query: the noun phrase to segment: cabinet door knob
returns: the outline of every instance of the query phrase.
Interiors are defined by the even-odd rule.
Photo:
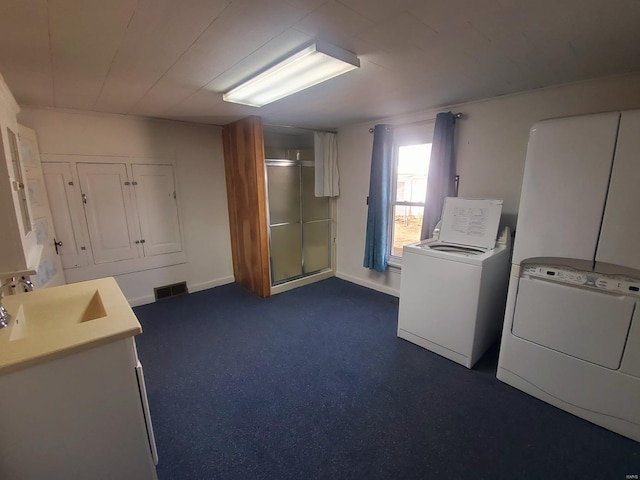
[[[54,237],[54,246],[57,254],[59,255],[59,252],[58,247],[64,246],[62,241],[57,241]]]

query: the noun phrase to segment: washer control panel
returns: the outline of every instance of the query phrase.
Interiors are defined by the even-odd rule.
[[[521,274],[531,277],[543,278],[552,281],[579,286],[591,287],[610,292],[640,297],[640,281],[626,277],[575,270],[567,267],[560,267],[544,265],[526,265]]]

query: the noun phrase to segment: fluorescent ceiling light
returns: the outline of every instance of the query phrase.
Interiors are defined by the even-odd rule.
[[[352,70],[360,67],[360,61],[355,54],[334,46],[319,42],[317,42],[298,52],[239,85],[223,95],[224,101],[259,107],[300,91]]]

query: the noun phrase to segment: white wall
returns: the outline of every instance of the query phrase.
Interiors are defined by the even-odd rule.
[[[337,237],[337,276],[384,292],[399,295],[400,271],[393,268],[382,274],[362,268],[370,165],[373,136],[367,131],[376,123],[406,123],[434,118],[438,112],[451,110],[465,115],[456,126],[456,150],[457,172],[460,176],[459,196],[470,198],[496,198],[504,200],[504,222],[513,228],[516,222],[529,130],[536,121],[549,118],[607,111],[640,109],[640,74],[614,77],[537,90],[398,117],[344,127],[338,131],[338,145],[341,195],[338,199]]]
[[[115,277],[127,298],[133,305],[153,302],[153,287],[185,281],[192,292],[231,282],[233,278],[221,132],[220,127],[206,126],[128,116],[24,107],[18,117],[19,122],[34,129],[38,135],[39,146],[42,154],[85,155],[98,155],[163,159],[174,164],[187,259],[188,263],[121,275]]]

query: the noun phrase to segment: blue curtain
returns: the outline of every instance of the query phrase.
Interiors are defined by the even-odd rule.
[[[375,125],[374,133],[368,204],[368,212],[365,245],[364,267],[381,272],[386,271],[389,251],[389,214],[391,187],[391,180],[393,160],[393,131],[392,126],[383,124]]]
[[[427,188],[421,235],[421,239],[429,238],[441,216],[444,200],[447,197],[455,196],[455,172],[454,145],[455,115],[451,112],[437,114],[435,123],[432,149],[427,181]]]

